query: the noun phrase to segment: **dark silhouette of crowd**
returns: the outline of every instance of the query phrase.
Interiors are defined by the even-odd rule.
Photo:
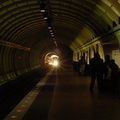
[[[90,66],[91,76],[90,91],[93,91],[94,89],[95,80],[97,80],[98,89],[103,91],[104,90],[109,90],[115,92],[120,91],[120,87],[119,74],[120,74],[118,65],[116,64],[114,59],[110,59],[110,56],[108,55],[105,56],[105,61],[104,63],[102,58],[101,60],[99,53],[95,53],[94,57],[90,60]]]
[[[74,71],[78,73],[79,76],[88,75],[92,76],[91,77],[90,87],[90,91],[93,91],[95,86],[95,81],[97,82],[98,90],[103,91],[119,92],[120,95],[120,73],[118,65],[116,64],[114,59],[110,59],[110,56],[108,55],[105,56],[105,61],[102,59],[101,58],[98,52],[96,53],[95,53],[93,58],[90,59],[90,63],[89,68],[85,61],[85,57],[83,56],[81,56],[81,58],[78,62],[74,62],[73,64],[74,68]],[[87,74],[88,73],[90,74]]]
[[[80,76],[89,75],[89,65],[86,63],[85,56],[81,56],[80,60],[78,62],[76,61],[73,62],[73,71],[75,72]]]

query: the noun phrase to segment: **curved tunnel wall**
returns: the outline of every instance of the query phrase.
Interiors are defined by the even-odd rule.
[[[46,49],[50,50],[48,46],[53,43],[57,41],[57,43],[67,45],[74,53],[73,60],[78,61],[82,55],[85,55],[87,63],[89,63],[89,59],[92,57],[94,52],[98,49],[103,60],[105,54],[111,54],[112,50],[120,48],[120,0],[61,0],[58,1],[54,0],[44,0],[48,11],[50,15],[49,17],[53,18],[53,30],[55,34],[54,40],[52,39],[47,27],[46,21],[43,19],[43,15],[40,11],[40,4],[42,0],[0,0],[0,59],[0,82],[8,81],[18,76],[36,69],[40,68],[42,63],[41,59]],[[64,54],[64,58],[67,59],[66,55],[71,54],[71,51],[67,53],[61,52]],[[70,50],[64,49],[65,52]],[[99,44],[95,42],[99,40]]]
[[[0,61],[1,65],[0,63],[0,82],[3,83],[1,82],[6,82],[17,77],[17,76],[22,75],[26,73],[39,68],[40,66],[40,55],[39,51],[32,50],[28,50],[20,49],[12,47],[6,46],[0,46],[0,59],[1,57]]]
[[[59,58],[62,59],[63,62],[70,60],[71,57],[72,59],[72,51],[67,46],[63,45],[59,45],[59,47],[52,49],[52,45],[50,50],[45,49],[44,52],[39,51],[34,49],[34,48],[32,49],[22,48],[22,46],[18,46],[10,45],[6,44],[8,45],[1,45],[0,48],[0,66],[0,84],[4,84],[4,83],[14,79],[19,76],[34,70],[41,68],[43,68],[45,64],[44,63],[44,58],[47,53],[51,51],[58,53],[58,55],[62,56]]]
[[[100,55],[100,56],[103,60],[105,59],[105,55],[110,55],[110,56],[112,60],[112,53],[114,50],[118,50],[120,53],[120,26],[116,26],[118,27],[114,28],[106,34],[104,34],[104,35],[94,39],[94,40],[87,43],[75,51],[74,50],[73,61],[77,61],[78,62],[81,58],[81,56],[84,56],[87,63],[89,64],[90,59],[93,57],[94,57],[94,53],[98,52]]]
[[[89,63],[91,58],[94,57],[94,53],[98,52],[103,60],[104,58],[104,53],[103,48],[100,42],[101,41],[97,41],[93,43],[80,49],[73,54],[75,54],[73,60],[78,62],[81,58],[83,55],[85,58],[85,60],[88,65]]]

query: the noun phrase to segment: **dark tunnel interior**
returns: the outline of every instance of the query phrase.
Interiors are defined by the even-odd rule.
[[[0,84],[3,84],[20,76],[26,73],[45,67],[44,60],[44,56],[50,52],[54,52],[59,55],[62,62],[68,63],[74,61],[78,62],[81,56],[85,56],[87,64],[89,64],[89,59],[93,57],[95,52],[99,52],[102,59],[104,59],[106,54],[110,54],[111,58],[115,59],[120,68],[120,61],[119,63],[120,55],[120,1],[118,0],[0,0]],[[40,11],[44,8],[44,12]]]

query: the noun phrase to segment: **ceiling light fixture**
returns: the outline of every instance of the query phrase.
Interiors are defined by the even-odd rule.
[[[53,30],[49,30],[51,34],[52,31]]]
[[[46,10],[45,9],[46,6],[45,3],[42,2],[40,5],[40,10],[43,14]]]
[[[43,16],[44,14],[44,18],[45,20],[48,19],[48,13],[46,12],[44,12]]]
[[[48,29],[51,29],[53,27],[49,26],[48,25]]]
[[[53,35],[52,31],[51,34],[52,35]]]

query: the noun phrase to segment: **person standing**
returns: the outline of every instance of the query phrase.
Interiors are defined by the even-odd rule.
[[[94,88],[95,80],[97,80],[98,89],[101,89],[101,84],[103,77],[103,70],[104,66],[103,63],[103,59],[101,59],[99,53],[95,53],[94,57],[90,60],[90,64],[91,76],[90,91],[93,91]]]
[[[111,66],[110,68],[111,64],[110,56],[108,55],[105,56],[104,69],[104,78],[105,80],[109,79],[110,81],[111,77]]]
[[[118,85],[119,81],[118,83],[119,79],[118,81],[119,68],[117,64],[116,64],[114,59],[111,60],[111,66],[110,64],[111,70],[111,84],[113,85],[111,85],[113,92],[116,92],[118,88]]]
[[[84,56],[83,55],[79,61],[79,66],[78,75],[84,75],[85,71],[85,65],[86,65]]]

